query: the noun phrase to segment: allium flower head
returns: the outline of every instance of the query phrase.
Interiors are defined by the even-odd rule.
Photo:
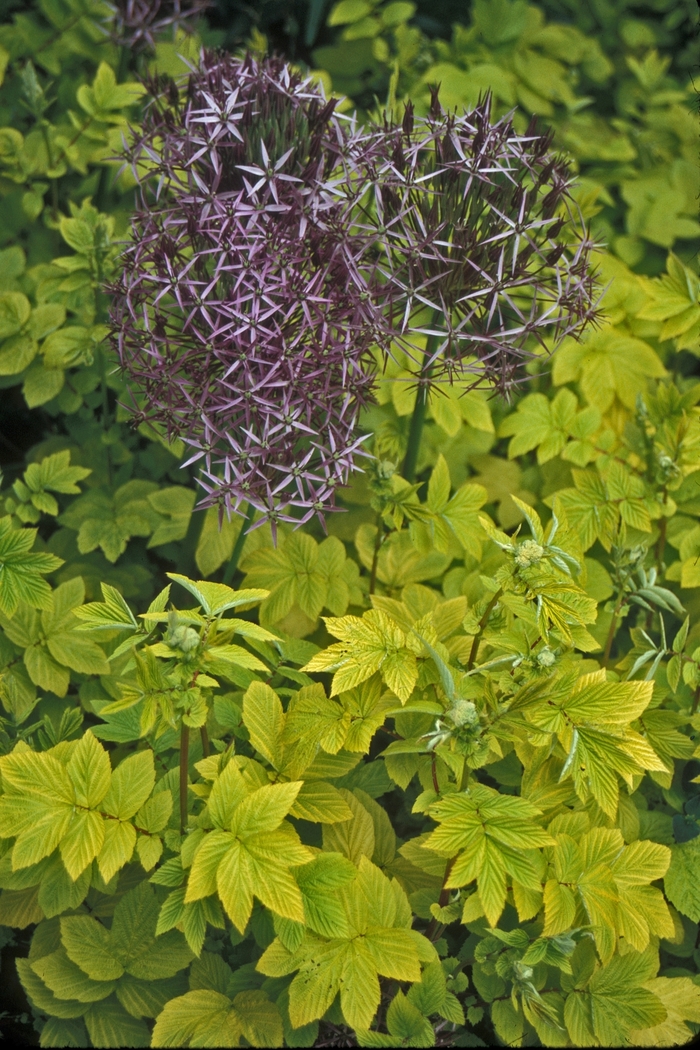
[[[109,29],[110,35],[116,43],[133,49],[148,48],[155,50],[155,38],[169,28],[188,30],[191,21],[201,16],[211,4],[211,0],[113,0],[108,5],[113,12]]]
[[[337,489],[347,483],[362,451],[355,431],[359,410],[371,400],[377,360],[399,345],[413,355],[423,396],[432,382],[472,375],[507,393],[529,355],[529,337],[551,343],[578,333],[595,315],[588,237],[572,233],[568,167],[550,152],[551,139],[531,127],[519,137],[507,118],[491,124],[488,97],[471,115],[444,115],[435,95],[430,115],[416,120],[409,105],[401,122],[359,129],[354,118],[336,114],[320,88],[292,72],[281,58],[236,57],[204,51],[183,89],[167,79],[153,80],[142,132],[127,154],[140,188],[140,202],[114,294],[113,333],[121,364],[139,394],[134,420],[163,424],[170,438],[181,437],[194,451],[188,462],[201,461],[202,507],[218,505],[220,516],[252,503],[268,521],[305,521],[334,508]]]
[[[538,134],[534,118],[524,135],[515,134],[510,115],[490,123],[490,94],[469,115],[444,114],[435,90],[429,116],[415,119],[409,103],[401,125],[394,122],[367,131],[367,141],[382,140],[384,160],[372,172],[374,206],[372,223],[381,234],[377,242],[381,257],[384,301],[397,342],[415,359],[423,386],[438,380],[464,379],[472,374],[504,393],[522,376],[522,364],[534,355],[525,346],[531,336],[550,351],[566,334],[576,337],[596,316],[590,254],[595,245],[588,239],[580,209],[576,215],[569,193],[574,178],[566,162],[551,152],[552,133]],[[425,354],[416,353],[416,345],[426,344]]]
[[[141,187],[141,203],[132,223],[132,240],[123,257],[123,271],[114,292],[113,332],[121,363],[142,396],[135,420],[163,423],[170,437],[180,437],[195,450],[189,462],[202,460],[203,507],[217,505],[221,514],[251,502],[269,521],[302,521],[333,507],[337,487],[347,483],[360,442],[355,433],[358,410],[369,401],[373,379],[371,347],[386,342],[367,258],[368,235],[353,233],[353,208],[363,188],[358,161],[379,148],[375,142],[352,145],[357,136],[351,118],[338,118],[318,87],[291,72],[282,60],[203,53],[183,92],[170,81],[150,84],[151,101],[140,137],[128,155]]]

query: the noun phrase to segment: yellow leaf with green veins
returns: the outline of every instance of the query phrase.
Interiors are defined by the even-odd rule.
[[[284,974],[298,971],[289,989],[289,1009],[291,1022],[297,1028],[323,1016],[338,992],[345,1022],[357,1028],[369,1028],[379,1002],[379,975],[406,981],[418,981],[421,974],[420,961],[436,961],[435,950],[426,938],[404,925],[411,922],[411,912],[402,890],[392,888],[392,883],[365,857],[361,857],[357,878],[340,888],[339,897],[347,914],[348,934],[326,940],[308,931],[296,952],[288,952],[277,938],[258,961],[257,968],[264,974]]]
[[[590,405],[594,405],[604,414],[611,406],[616,396],[625,407],[633,410],[637,395],[645,391],[648,378],[662,378],[666,373],[661,361],[648,343],[608,326],[590,334],[581,343],[567,337],[554,357],[553,380],[556,385],[580,381],[582,393]]]
[[[644,983],[644,988],[658,998],[666,1010],[666,1019],[658,1024],[630,1031],[628,1037],[630,1045],[639,1046],[662,1047],[687,1044],[691,1038],[691,1029],[685,1022],[700,1023],[700,988],[688,977],[654,977]]]
[[[314,657],[302,670],[307,671],[335,669],[331,696],[353,688],[371,677],[377,670],[381,671],[383,679],[403,703],[410,697],[418,675],[415,657],[418,645],[378,609],[372,609],[361,617],[325,618],[327,630],[343,641]]]
[[[505,905],[506,884],[504,872],[509,871],[514,881],[520,876],[526,889],[537,883],[537,876],[526,855],[519,852],[553,844],[554,839],[531,819],[540,815],[540,810],[522,798],[503,795],[484,785],[476,784],[467,792],[448,796],[429,807],[429,815],[440,823],[424,842],[424,847],[449,856],[458,855],[445,884],[449,888],[457,888],[468,884],[476,879],[482,904],[491,926],[496,924]]]

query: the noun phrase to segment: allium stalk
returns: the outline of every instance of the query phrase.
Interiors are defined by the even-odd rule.
[[[279,58],[236,57],[203,51],[184,88],[162,78],[148,85],[151,101],[139,136],[126,154],[139,184],[139,205],[114,294],[113,337],[123,369],[131,380],[135,421],[162,425],[170,439],[181,437],[201,464],[202,507],[218,506],[219,515],[257,510],[262,521],[300,523],[335,509],[336,496],[364,454],[356,428],[360,410],[371,402],[377,362],[400,347],[413,356],[418,393],[405,470],[413,475],[428,392],[435,381],[470,378],[507,393],[533,352],[527,344],[532,337],[550,348],[566,335],[577,335],[595,317],[588,237],[571,231],[570,172],[533,125],[519,137],[506,117],[492,125],[488,98],[467,116],[445,115],[434,94],[430,115],[417,119],[409,104],[402,122],[361,128]]]

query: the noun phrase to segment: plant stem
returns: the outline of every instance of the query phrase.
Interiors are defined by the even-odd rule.
[[[402,470],[403,478],[411,483],[414,482],[430,387],[429,381],[433,368],[431,361],[435,348],[439,340],[439,336],[432,335],[428,337],[418,381],[418,387],[416,395],[416,400],[410,424],[407,449]],[[437,311],[434,311],[430,325],[436,324]]]
[[[103,434],[107,434],[110,427],[109,398],[107,379],[107,373],[106,350],[104,344],[100,349],[101,373],[102,414],[101,421]],[[105,444],[106,452],[107,478],[110,488],[112,483],[112,470],[111,447],[109,444]]]
[[[657,570],[661,570],[666,543],[668,519],[663,516],[659,528],[659,535],[656,547],[656,564]]]
[[[624,590],[618,599],[614,609],[606,642],[602,663],[602,668],[607,668],[609,661],[613,642],[617,627],[617,623],[620,611],[624,602]]]
[[[206,726],[202,726],[200,730],[203,757],[205,758],[209,756],[210,752],[210,747],[208,735],[207,731]]]
[[[445,885],[448,880],[453,867],[457,858],[453,857],[449,861],[446,867],[438,903],[439,907],[446,907],[449,902],[449,890]],[[425,935],[430,941],[434,941],[438,939],[445,927],[444,924],[439,923],[437,919],[433,918],[426,930]]]
[[[473,640],[467,667],[468,671],[473,668],[478,652],[479,645],[491,613],[503,593],[503,589],[499,588],[497,592],[495,592],[487,606],[479,622],[477,633]]]
[[[378,515],[377,530],[377,535],[375,539],[373,557],[369,585],[369,595],[374,594],[376,585],[379,553],[385,537],[384,525],[380,515]]]
[[[698,685],[695,690],[691,711],[692,716],[696,714],[699,706],[700,706],[700,685]]]
[[[247,528],[252,522],[254,516],[255,510],[252,504],[249,504],[247,509],[245,518],[242,524],[233,549],[232,554],[225,571],[222,582],[228,585],[231,581],[237,568],[239,559],[245,542]]]
[[[440,790],[439,783],[437,775],[437,768],[436,757],[434,752],[431,757],[431,772],[433,787],[436,794],[440,795]]]
[[[416,401],[411,420],[406,454],[402,470],[403,477],[410,483],[414,483],[418,456],[426,412],[428,388],[426,383],[421,383],[418,388],[416,396]],[[423,372],[421,372],[421,381],[423,378]]]
[[[183,721],[181,725],[180,750],[180,781],[179,785],[180,793],[180,831],[183,835],[187,826],[188,808],[188,764],[189,742],[189,728]]]

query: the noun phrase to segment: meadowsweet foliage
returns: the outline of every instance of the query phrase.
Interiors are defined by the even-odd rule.
[[[302,520],[333,505],[335,489],[347,481],[359,443],[355,428],[359,408],[369,399],[372,380],[368,351],[380,334],[378,313],[370,293],[365,238],[352,232],[352,207],[358,195],[358,146],[317,88],[276,59],[235,58],[205,52],[182,93],[173,85],[154,84],[143,133],[129,153],[136,175],[145,164],[140,210],[133,219],[132,244],[125,253],[114,322],[120,361],[136,385],[142,407],[136,418],[162,422],[171,436],[181,436],[204,464],[202,483],[207,495],[202,504],[236,509],[246,500],[274,521],[290,519],[290,508],[301,508]]]

